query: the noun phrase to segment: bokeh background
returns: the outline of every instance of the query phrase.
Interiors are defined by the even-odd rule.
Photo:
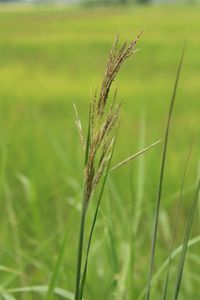
[[[75,124],[74,101],[78,109],[84,130],[86,132],[89,101],[103,77],[106,60],[116,34],[120,34],[120,42],[132,40],[142,28],[146,28],[137,46],[139,51],[125,63],[114,85],[118,90],[118,98],[122,103],[121,126],[113,160],[113,164],[140,150],[163,136],[178,63],[183,44],[187,40],[186,50],[171,127],[164,182],[159,228],[155,273],[159,271],[168,254],[175,216],[176,206],[187,155],[191,144],[193,144],[182,202],[175,248],[182,243],[189,208],[194,195],[199,165],[199,151],[198,132],[199,128],[200,62],[200,8],[195,1],[168,3],[132,3],[121,0],[122,4],[106,2],[62,3],[29,2],[0,3],[0,190],[0,287],[4,290],[35,285],[48,285],[59,251],[64,234],[69,233],[63,262],[56,285],[73,293],[74,287],[76,253],[81,201],[83,166],[83,154]],[[139,299],[145,287],[150,253],[151,230],[156,199],[162,150],[163,145],[159,145],[129,165],[118,170],[110,176],[105,196],[103,200],[92,247],[85,298],[90,300],[114,299]],[[197,237],[197,241],[189,248],[180,299],[198,300],[200,296],[199,215],[197,211],[191,238]],[[161,299],[164,271],[158,277],[153,290],[153,299]],[[12,293],[12,299],[45,299],[43,295],[30,293]],[[173,285],[177,267],[178,255],[173,261],[169,295],[173,293]],[[89,224],[95,204],[91,203],[88,219]],[[131,261],[132,250],[134,254],[134,265]],[[129,276],[132,268],[134,278]]]

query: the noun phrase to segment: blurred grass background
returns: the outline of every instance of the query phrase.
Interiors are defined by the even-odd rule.
[[[199,81],[200,59],[199,52],[200,12],[198,7],[182,6],[139,6],[96,8],[68,8],[61,6],[44,6],[26,7],[0,6],[0,145],[1,159],[0,204],[0,229],[1,243],[0,264],[23,273],[17,275],[12,271],[8,272],[0,271],[1,285],[3,289],[38,284],[48,284],[64,233],[68,232],[68,242],[64,261],[57,285],[73,291],[74,283],[77,237],[82,183],[83,155],[74,121],[73,101],[77,105],[85,130],[89,100],[97,85],[101,83],[106,60],[115,35],[119,33],[121,41],[130,40],[145,26],[145,31],[138,45],[140,49],[125,65],[115,83],[118,88],[118,98],[122,100],[122,121],[114,161],[117,162],[163,136],[165,124],[177,66],[183,43],[187,39],[186,53],[174,113],[165,175],[156,270],[168,255],[170,236],[172,231],[177,197],[188,150],[194,136],[195,138],[185,190],[184,203],[182,209],[177,244],[181,243],[182,235],[198,172],[198,154],[199,147],[197,134],[199,123],[199,104],[200,86]],[[116,299],[113,295],[117,285],[113,277],[120,276],[124,265],[124,256],[129,257],[128,253],[131,239],[129,229],[134,221],[134,207],[138,199],[142,199],[142,208],[138,233],[133,243],[135,256],[134,297],[138,297],[146,282],[146,273],[150,249],[151,227],[158,183],[161,151],[161,146],[157,146],[143,157],[113,174],[110,178],[107,195],[104,199],[93,246],[86,290],[87,299]],[[200,294],[198,265],[200,260],[197,256],[200,248],[197,244],[190,252],[199,262],[192,260],[186,266],[183,288],[180,299],[197,300]],[[162,285],[158,281],[154,294],[154,299],[160,299]],[[196,218],[193,235],[199,234],[199,224]],[[28,294],[24,299],[40,299],[38,295]],[[124,286],[130,286],[130,280],[124,279]],[[124,296],[119,299],[131,299]],[[23,299],[21,294],[16,299]]]

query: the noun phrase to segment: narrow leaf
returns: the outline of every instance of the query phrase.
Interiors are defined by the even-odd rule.
[[[183,191],[186,177],[187,172],[190,158],[192,150],[193,143],[192,141],[186,160],[183,177],[181,185],[179,198],[178,201],[176,213],[175,220],[174,228],[172,237],[171,242],[170,249],[169,260],[166,277],[165,280],[163,293],[162,300],[166,300],[167,298],[167,293],[169,277],[170,270],[172,258],[172,253],[174,245],[176,232],[177,232],[177,228],[179,216],[180,209],[183,195]]]
[[[65,249],[66,247],[67,237],[68,237],[67,233],[66,233],[63,240],[59,254],[55,267],[53,271],[52,275],[48,289],[46,300],[51,300],[53,296],[56,284],[56,281],[58,277],[59,273],[63,258]]]
[[[167,258],[164,262],[159,268],[155,275],[152,276],[151,282],[151,286],[154,286],[158,281],[158,280],[165,269],[167,269],[169,262],[169,258]],[[188,241],[188,247],[192,247],[192,246],[197,244],[200,243],[200,235],[197,236],[192,239]],[[183,250],[183,246],[181,243],[174,251],[173,249],[172,256],[172,261],[180,252],[181,254],[182,248]],[[147,287],[145,287],[140,294],[137,299],[138,300],[140,300],[144,299],[145,293],[146,295]]]
[[[49,287],[45,285],[43,286],[32,286],[20,288],[16,288],[7,290],[6,293],[25,293],[29,292],[42,293],[47,293],[49,288]],[[70,300],[74,300],[74,294],[61,288],[57,288],[57,286],[54,290],[54,294],[59,296],[63,298],[64,299]],[[5,291],[4,292],[5,294]]]
[[[5,293],[3,294],[2,295],[2,300],[16,300],[16,298],[15,298],[9,294]]]
[[[163,151],[162,158],[161,166],[159,183],[157,200],[153,227],[152,242],[151,249],[150,264],[148,278],[147,283],[147,287],[146,300],[150,300],[151,286],[151,282],[154,266],[155,253],[157,236],[158,226],[158,220],[160,208],[160,205],[162,193],[163,180],[165,167],[167,149],[169,132],[174,104],[176,96],[177,88],[179,80],[184,54],[185,48],[184,46],[181,56],[176,76],[173,92],[170,104],[167,122],[165,132]]]
[[[200,179],[199,179],[196,192],[189,215],[188,222],[186,227],[184,239],[183,244],[183,248],[181,254],[181,256],[179,262],[177,275],[176,279],[175,292],[174,290],[173,300],[177,300],[179,295],[182,278],[185,261],[186,253],[187,253],[188,243],[190,235],[193,222],[194,216],[197,206],[199,194],[200,184]]]

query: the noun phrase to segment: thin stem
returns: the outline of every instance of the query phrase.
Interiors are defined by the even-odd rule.
[[[175,81],[173,92],[171,100],[169,109],[167,122],[165,131],[164,144],[162,156],[159,184],[158,189],[158,193],[155,212],[153,228],[152,237],[151,252],[150,259],[150,263],[148,275],[147,285],[146,296],[145,300],[150,300],[151,294],[151,282],[153,273],[155,256],[157,237],[158,227],[158,223],[160,208],[162,194],[163,182],[165,168],[167,151],[168,145],[168,141],[170,128],[172,116],[176,95],[179,79],[183,61],[185,48],[185,45],[184,45],[179,63]]]
[[[86,203],[87,203],[85,195],[85,191],[83,195],[82,209],[80,226],[79,233],[79,240],[77,257],[77,261],[76,276],[76,283],[74,300],[78,300],[79,298],[79,290],[80,286],[81,270],[82,261],[83,245],[84,237],[85,221],[87,208]]]
[[[76,274],[75,293],[74,300],[79,300],[80,290],[80,286],[81,270],[82,264],[83,244],[84,239],[85,221],[87,208],[90,198],[86,192],[86,184],[84,181],[83,190],[82,209],[81,215],[81,219],[79,233],[79,240],[77,256],[77,263]],[[91,118],[91,103],[90,105],[89,112],[87,138],[85,156],[85,167],[87,166],[90,148],[90,133],[91,127],[90,129],[91,122],[90,124]]]

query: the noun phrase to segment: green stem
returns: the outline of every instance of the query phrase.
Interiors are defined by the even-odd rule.
[[[87,203],[85,195],[83,196],[82,209],[81,218],[79,234],[79,240],[77,256],[77,261],[76,276],[76,280],[75,295],[74,300],[79,300],[80,285],[81,271],[82,260],[83,246],[84,235],[85,223],[86,214],[87,208],[86,203]]]

